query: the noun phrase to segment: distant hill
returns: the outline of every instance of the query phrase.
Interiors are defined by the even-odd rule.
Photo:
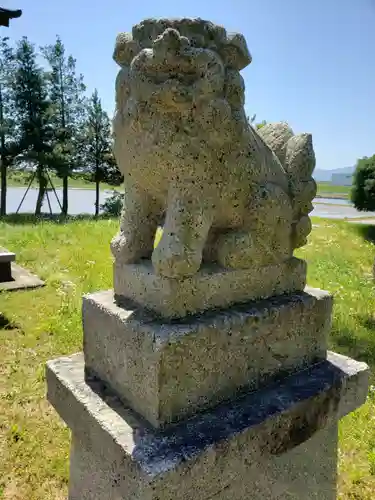
[[[332,174],[349,174],[354,172],[355,168],[356,167],[345,167],[341,168],[335,169],[330,170],[316,169],[313,174],[314,179],[318,182],[327,182],[331,181]]]

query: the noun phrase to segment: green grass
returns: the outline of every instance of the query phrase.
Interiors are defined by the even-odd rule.
[[[29,183],[30,179],[30,174],[20,171],[10,171],[8,174],[7,183],[8,187],[27,187]],[[95,183],[87,180],[81,177],[73,177],[69,179],[69,188],[89,189],[94,190],[95,188]],[[62,188],[62,179],[51,173],[50,176],[53,184],[55,188]],[[117,186],[115,187],[105,183],[100,183],[100,190],[111,190],[115,189],[120,190],[122,186]],[[38,183],[35,179],[32,184],[32,187],[38,187]]]
[[[333,198],[337,198],[348,199],[350,195],[351,186],[341,186],[333,185],[328,182],[317,182],[317,197]]]
[[[69,432],[46,401],[44,370],[46,360],[81,350],[82,344],[81,307],[81,294],[111,287],[112,275],[109,241],[117,229],[117,221],[109,219],[72,221],[65,224],[45,222],[32,225],[33,217],[10,218],[0,224],[0,244],[17,252],[17,261],[37,274],[46,281],[46,287],[31,291],[4,293],[0,296],[0,310],[3,315],[0,330],[1,359],[0,374],[0,498],[22,500],[58,500],[66,498],[68,475]],[[334,317],[330,343],[333,349],[369,363],[375,370],[375,339],[374,286],[371,274],[375,246],[363,237],[369,228],[342,222],[334,222],[317,219],[309,244],[298,253],[309,262],[309,284],[329,290],[335,295]],[[373,499],[375,488],[375,392],[373,388],[365,405],[340,423],[339,479],[340,499]]]

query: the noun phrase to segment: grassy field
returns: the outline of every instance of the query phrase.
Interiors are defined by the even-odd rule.
[[[8,175],[8,187],[27,187],[29,183],[30,179],[30,175],[23,172],[10,171]],[[69,188],[89,189],[94,190],[95,188],[95,183],[84,179],[80,177],[73,177],[69,179]],[[51,174],[50,175],[53,184],[56,189],[62,187],[62,179],[61,179],[55,175]],[[100,183],[100,190],[112,190],[115,188],[105,183]],[[32,187],[38,187],[37,181],[35,179],[32,184]],[[120,186],[116,186],[116,189],[120,190],[122,188]]]
[[[25,220],[13,222],[9,218],[7,222],[0,222],[0,244],[17,252],[17,260],[46,281],[46,287],[32,291],[4,293],[0,296],[0,341],[1,349],[0,384],[0,498],[10,500],[61,500],[66,498],[68,475],[69,432],[46,401],[44,367],[47,359],[79,351],[82,346],[81,311],[81,294],[111,287],[111,261],[109,241],[117,229],[117,220],[83,220],[62,224],[46,222],[33,225]],[[333,222],[316,219],[310,243],[298,253],[309,261],[309,285],[326,289],[335,294],[334,320],[330,341],[331,347],[340,352],[368,362],[375,370],[375,343],[374,284],[371,274],[375,246],[365,238],[370,228],[343,222]],[[373,388],[365,405],[340,423],[339,480],[339,498],[343,500],[373,500],[375,489],[375,391]]]
[[[339,198],[345,199],[349,198],[350,194],[351,186],[339,186],[333,185],[328,182],[317,182],[317,197],[334,198]]]

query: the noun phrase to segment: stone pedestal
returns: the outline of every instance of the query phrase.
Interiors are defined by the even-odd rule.
[[[22,289],[35,288],[44,286],[44,282],[42,281],[36,276],[32,274],[25,269],[15,263],[16,254],[0,247],[0,291],[12,291]]]
[[[217,311],[168,322],[151,313],[129,304],[127,309],[116,305],[112,291],[96,293],[83,298],[84,353],[86,375],[100,379],[126,403],[156,427],[182,419],[246,392],[256,389],[325,359],[326,355],[326,340],[330,326],[332,299],[328,294],[319,290],[308,289],[303,292],[234,307],[225,311]]]
[[[306,265],[305,261],[293,257],[285,262],[271,266],[253,267],[246,269],[228,269],[213,265],[204,265],[198,273],[192,276],[181,280],[170,279],[157,275],[150,261],[134,265],[125,265],[118,262],[114,263],[114,291],[117,302],[121,303],[126,297],[166,318],[177,318],[216,308],[224,308],[235,304],[262,299],[277,295],[302,291],[306,284]]]
[[[326,340],[329,332],[332,301],[327,293],[313,288],[301,292],[172,321],[168,321],[133,305],[126,308],[115,303],[113,291],[99,292],[83,298],[84,352],[49,362],[47,366],[48,398],[72,431],[71,467],[69,499],[158,500],[182,500],[313,499],[332,500],[336,498],[337,450],[337,425],[339,419],[362,404],[366,399],[368,384],[368,366],[327,351]]]
[[[12,252],[7,251],[2,249],[0,249],[0,283],[3,282],[7,282],[12,281],[12,274],[11,265],[15,260],[15,254]]]
[[[162,431],[154,429],[130,410],[99,381],[84,379],[84,357],[80,354],[50,362],[47,369],[48,397],[72,431],[71,470],[69,499],[164,500],[228,499],[233,500],[260,499],[307,499],[332,500],[336,498],[337,440],[337,421],[365,401],[367,392],[368,374],[366,365],[330,352],[326,360],[294,374],[282,381],[246,395],[233,402],[221,405]]]

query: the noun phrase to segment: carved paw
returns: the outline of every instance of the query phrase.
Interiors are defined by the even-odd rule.
[[[216,243],[217,259],[218,263],[224,267],[231,268],[248,268],[254,265],[254,253],[255,255],[254,245],[250,234],[248,233],[235,232],[233,231],[221,236]]]
[[[119,232],[112,240],[110,245],[112,253],[116,261],[125,264],[137,263],[141,258],[146,257],[146,249],[139,244],[139,240],[124,235],[123,233]]]
[[[174,278],[174,279],[186,277],[194,275],[200,268],[202,258],[199,254],[188,251],[184,248],[170,247],[159,244],[152,254],[152,260],[155,271],[157,274],[168,278]]]

